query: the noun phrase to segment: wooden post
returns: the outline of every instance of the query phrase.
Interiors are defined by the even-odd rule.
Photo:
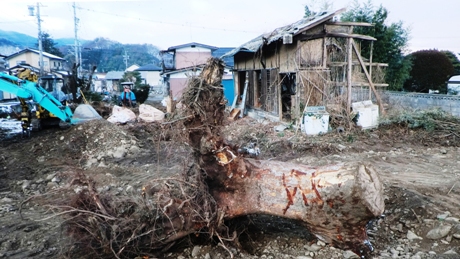
[[[357,56],[363,70],[368,80],[370,86],[376,97],[380,110],[381,114],[385,114],[385,112],[382,101],[377,91],[367,70],[360,54],[352,38],[351,41],[354,50]]]
[[[369,72],[371,79],[372,77],[372,71],[373,63],[372,65],[373,53],[373,41],[371,41],[370,53],[369,68]],[[369,100],[372,100],[372,92],[369,86]]]
[[[350,113],[351,113],[352,92],[352,68],[353,56],[352,47],[353,39],[348,37],[347,42],[347,90],[347,112]]]
[[[241,108],[240,118],[244,117],[245,113],[246,105],[247,93],[249,81],[249,74],[250,73],[246,72],[246,76],[244,88],[242,99]]]
[[[326,37],[323,37],[323,55],[322,66],[325,70],[327,67],[327,42]]]

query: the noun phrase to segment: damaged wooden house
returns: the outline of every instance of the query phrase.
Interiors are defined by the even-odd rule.
[[[237,107],[243,107],[243,111],[256,116],[278,121],[290,121],[300,117],[305,112],[305,108],[311,106],[325,106],[329,109],[337,109],[346,114],[351,111],[352,102],[372,100],[377,102],[382,113],[383,106],[377,90],[387,86],[384,81],[384,75],[386,64],[372,63],[372,57],[362,57],[360,53],[363,46],[372,48],[375,38],[365,35],[353,34],[353,28],[357,26],[372,26],[372,24],[351,22],[339,22],[335,18],[346,9],[341,9],[333,12],[326,12],[305,18],[286,26],[278,28],[271,32],[262,35],[223,55],[234,57],[234,82],[236,102],[233,104]]]

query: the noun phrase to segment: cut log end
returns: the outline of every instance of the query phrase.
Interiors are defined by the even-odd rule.
[[[214,184],[213,195],[217,200],[220,207],[225,210],[228,219],[249,214],[268,214],[293,219],[303,222],[308,230],[322,240],[339,248],[352,250],[356,253],[362,255],[370,253],[372,249],[366,233],[366,226],[369,221],[381,215],[384,211],[383,192],[382,184],[375,170],[370,166],[351,164],[343,164],[317,168],[295,164],[272,161],[259,161],[251,159],[239,159],[234,161],[237,165],[230,163],[225,165],[228,170],[225,175],[224,186],[218,187]],[[222,178],[218,177],[218,181],[222,183]]]

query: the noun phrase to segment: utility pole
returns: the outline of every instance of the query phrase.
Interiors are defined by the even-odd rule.
[[[36,5],[37,11],[37,16],[36,14],[38,26],[38,37],[39,57],[39,62],[40,72],[40,76],[43,76],[44,72],[43,50],[42,41],[41,23],[40,10],[40,4],[38,1]],[[29,16],[35,16],[34,13],[34,6],[32,5],[30,6],[28,6],[29,12]]]
[[[43,76],[44,72],[44,66],[43,55],[42,36],[41,27],[40,8],[40,4],[41,3],[37,2],[37,12],[38,30],[38,35],[39,53],[40,72],[40,76]]]
[[[129,57],[127,54],[126,50],[125,49],[125,54],[123,55],[123,59],[125,63],[125,71],[127,68],[127,64]]]
[[[76,7],[75,2],[73,2],[74,18],[74,31],[75,35],[74,44],[75,60],[75,64],[77,65],[80,64],[80,66],[77,68],[77,77],[80,77],[81,73],[81,66],[80,61],[81,63],[81,56],[79,43],[78,36],[78,32],[77,34],[78,28],[78,24],[79,20],[76,15]]]

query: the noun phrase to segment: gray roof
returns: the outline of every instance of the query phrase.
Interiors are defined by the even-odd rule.
[[[107,73],[105,77],[106,80],[118,80],[122,78],[125,72],[123,71],[111,71],[107,72]]]
[[[31,49],[29,47],[18,52],[12,54],[4,58],[8,60],[23,53],[28,52],[28,51],[33,52],[37,54],[40,54],[39,50]],[[51,59],[59,60],[63,61],[66,60],[60,57],[43,51],[42,54],[47,57]]]
[[[300,20],[289,25],[278,28],[271,32],[263,34],[250,41],[245,43],[239,47],[232,50],[228,52],[221,57],[224,57],[232,56],[241,51],[246,52],[255,52],[259,49],[265,44],[268,45],[280,39],[287,34],[291,34],[294,36],[299,34],[314,27],[319,24],[329,20],[335,16],[345,11],[345,9],[341,9],[334,12],[325,12],[312,16],[307,17]]]
[[[162,71],[162,68],[153,64],[147,64],[149,65],[145,65],[140,67],[134,70],[137,71]]]
[[[194,42],[192,42],[190,43],[184,44],[170,47],[166,50],[169,51],[171,51],[182,48],[189,47],[194,47],[194,46],[198,47],[207,48],[213,50],[217,49],[217,47],[203,44]]]

